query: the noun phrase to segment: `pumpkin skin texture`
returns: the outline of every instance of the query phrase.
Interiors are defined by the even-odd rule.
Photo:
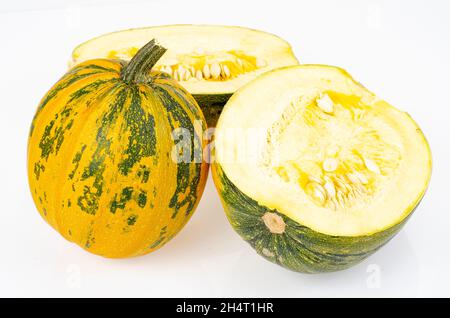
[[[51,88],[39,105],[31,126],[28,147],[28,173],[30,187],[34,201],[42,217],[63,236],[91,253],[112,258],[130,257],[149,253],[161,247],[179,232],[192,215],[202,194],[206,181],[208,166],[201,158],[193,157],[205,147],[201,134],[207,125],[194,98],[167,74],[147,71],[165,51],[152,41],[141,49],[142,53],[129,63],[119,60],[97,59],[84,62],[73,67]],[[189,142],[193,150],[189,162],[173,160],[171,156],[177,140],[171,133],[178,128],[188,129],[190,137]]]

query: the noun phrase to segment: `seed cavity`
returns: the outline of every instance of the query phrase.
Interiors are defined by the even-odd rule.
[[[229,51],[209,52],[202,48],[196,48],[191,54],[180,54],[175,58],[163,58],[153,69],[170,74],[176,81],[224,81],[232,79],[244,74],[258,70],[267,66],[267,61],[263,59],[248,55],[240,51]],[[111,58],[122,58],[127,59],[131,58],[129,50],[121,53],[114,51],[109,53]]]
[[[264,153],[264,159],[260,164],[262,169],[266,169],[267,173],[292,187],[304,193],[311,202],[319,207],[334,211],[346,212],[372,200],[377,192],[383,189],[385,182],[395,174],[402,158],[401,151],[396,141],[385,130],[387,124],[371,115],[372,107],[365,105],[361,97],[329,91],[318,96],[316,91],[307,96],[294,97],[287,103],[283,112],[268,130]]]
[[[271,212],[266,212],[262,217],[262,219],[264,223],[271,233],[276,234],[283,234],[285,231],[286,225],[282,217],[275,213]]]
[[[154,69],[164,72],[170,75],[177,81],[224,81],[232,79],[244,74],[255,71],[262,68],[267,67],[268,63],[265,59],[247,54],[240,50],[215,51],[211,52],[202,47],[197,47],[190,53],[179,54],[175,57],[163,57],[156,65]],[[138,47],[132,47],[123,49],[110,51],[107,56],[108,58],[129,60],[138,52]]]

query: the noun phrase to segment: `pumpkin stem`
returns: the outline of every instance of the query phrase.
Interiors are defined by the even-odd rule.
[[[121,74],[123,80],[128,83],[140,83],[148,81],[148,74],[151,69],[162,56],[166,51],[167,49],[163,47],[156,43],[155,39],[153,39],[140,49],[139,50],[126,66],[123,67]]]

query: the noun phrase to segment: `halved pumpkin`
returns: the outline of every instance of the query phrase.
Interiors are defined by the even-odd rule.
[[[208,164],[201,160],[201,153],[207,142],[200,136],[207,125],[201,111],[193,97],[175,81],[166,74],[158,71],[152,71],[152,67],[166,50],[153,40],[142,47],[130,62],[119,60],[97,59],[78,64],[65,74],[46,94],[37,108],[30,130],[28,145],[28,173],[30,189],[37,208],[44,219],[65,238],[92,253],[111,258],[121,258],[142,255],[160,248],[178,233],[188,221],[195,210],[203,192],[208,172]],[[190,145],[190,151],[183,151],[183,142]],[[180,130],[187,134],[178,135]]]
[[[185,88],[192,94],[201,107],[209,125],[214,126],[223,106],[232,94],[240,87],[264,72],[280,67],[299,64],[289,44],[277,36],[264,32],[241,27],[198,25],[171,25],[165,26],[143,28],[127,30],[111,33],[90,40],[75,48],[72,55],[71,65],[94,58],[111,58],[130,59],[137,51],[141,47],[150,40],[155,38],[169,50],[153,69],[169,73]]]
[[[296,271],[307,272],[333,271],[347,268],[359,262],[382,246],[402,227],[425,193],[431,174],[431,153],[427,142],[421,130],[408,114],[397,109],[377,97],[355,81],[342,69],[329,66],[305,65],[283,68],[263,75],[236,92],[224,108],[216,128],[213,171],[214,179],[230,222],[236,231],[262,255],[269,260]]]

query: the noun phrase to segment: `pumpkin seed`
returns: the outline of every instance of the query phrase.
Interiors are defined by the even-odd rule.
[[[365,165],[368,170],[376,174],[380,174],[381,172],[376,162],[369,158],[365,156],[363,156],[363,160]]]
[[[222,68],[222,74],[224,78],[229,78],[231,74],[230,71],[230,70],[227,65],[223,65]]]
[[[205,64],[203,68],[203,76],[205,79],[209,79],[211,76],[210,68],[208,64]]]
[[[199,80],[202,80],[203,79],[203,75],[202,71],[198,70],[197,70],[195,74],[195,78]]]
[[[369,181],[368,180],[365,174],[358,172],[356,172],[354,173],[362,185],[363,184],[368,184]]]
[[[314,182],[309,182],[306,187],[306,191],[311,197],[318,205],[322,205],[325,203],[326,197],[326,192],[323,187],[319,184]]]
[[[210,68],[212,78],[214,79],[218,79],[221,73],[221,69],[219,64],[217,63],[213,63],[211,66],[211,70]]]

